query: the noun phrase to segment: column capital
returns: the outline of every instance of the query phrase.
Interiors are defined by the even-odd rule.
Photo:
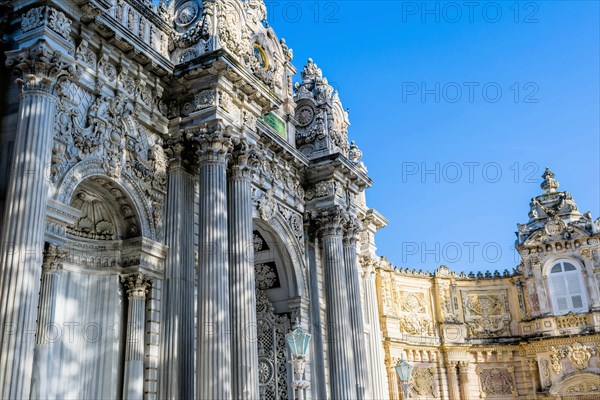
[[[151,285],[151,282],[148,277],[141,273],[136,273],[121,277],[121,282],[126,286],[128,297],[146,297],[147,292]]]
[[[57,87],[63,80],[67,79],[74,78],[77,72],[75,65],[64,60],[63,54],[59,51],[55,51],[41,41],[36,44],[6,53],[6,66],[14,72],[17,76],[16,83],[20,85],[23,92],[32,91],[42,91],[53,95],[57,91]]]
[[[53,243],[46,243],[44,251],[44,259],[42,267],[43,271],[50,272],[54,272],[62,270],[64,261],[67,255],[67,251],[61,246],[57,245]]]
[[[255,171],[261,159],[258,146],[249,142],[244,138],[238,138],[234,140],[235,145],[233,146],[230,168],[230,179],[252,180],[252,175]]]
[[[191,141],[195,142],[200,165],[205,164],[218,164],[226,166],[229,157],[233,148],[232,135],[232,127],[223,125],[220,121],[211,127],[206,123],[198,127],[190,129],[186,132],[186,138]]]
[[[317,232],[323,237],[330,236],[343,236],[348,217],[346,211],[339,207],[333,207],[323,210],[322,210],[314,215],[313,218]]]
[[[456,373],[456,370],[459,364],[459,362],[457,361],[447,361],[445,364],[447,370],[451,373]]]
[[[468,361],[458,361],[458,365],[459,373],[464,374],[468,373],[468,369],[470,364]]]
[[[362,229],[362,224],[360,220],[355,216],[348,216],[345,221],[344,228],[344,242],[346,245],[355,246],[358,242],[360,238],[360,234]]]

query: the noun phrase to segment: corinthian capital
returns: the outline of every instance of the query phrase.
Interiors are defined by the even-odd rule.
[[[51,243],[47,243],[44,252],[44,259],[42,267],[44,271],[51,272],[57,271],[62,269],[63,263],[67,256],[67,251],[61,246]]]
[[[231,132],[232,128],[231,126],[224,127],[220,122],[210,128],[208,124],[204,124],[197,128],[192,129],[187,132],[186,136],[188,140],[194,141],[197,145],[199,160],[200,164],[207,163],[216,163],[225,165],[233,147],[232,136]]]
[[[54,93],[59,83],[64,79],[73,78],[76,74],[76,68],[74,64],[67,63],[60,52],[51,49],[43,43],[39,43],[35,45],[6,53],[7,57],[6,66],[13,69],[14,73],[19,77],[16,80],[17,84],[21,85],[23,91],[36,90],[44,91],[50,93]]]
[[[339,207],[332,207],[322,211],[314,217],[315,224],[316,229],[323,237],[328,236],[342,236],[344,232],[344,229],[348,219],[347,213]]]
[[[345,228],[344,235],[344,241],[350,245],[356,245],[360,237],[361,229],[362,229],[362,225],[360,221],[357,217],[353,216],[349,216],[345,221],[344,230]]]
[[[127,289],[127,293],[129,297],[145,297],[152,282],[144,275],[140,273],[135,273],[130,275],[122,277],[121,280]]]
[[[245,179],[250,180],[261,159],[259,150],[256,145],[249,143],[245,138],[240,138],[235,146],[232,153],[232,161],[230,165],[230,170],[231,178],[236,179]]]

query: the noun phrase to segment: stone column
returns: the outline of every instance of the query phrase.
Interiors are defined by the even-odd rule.
[[[357,398],[356,387],[356,373],[354,367],[354,353],[352,343],[352,332],[349,319],[350,312],[346,273],[345,274],[343,243],[342,244],[344,217],[343,212],[339,209],[333,208],[322,213],[318,220],[321,230],[323,253],[323,266],[325,281],[327,307],[328,335],[329,342],[328,351],[330,377],[331,399],[353,399]]]
[[[55,88],[58,80],[74,72],[74,67],[65,64],[60,53],[51,51],[42,44],[19,50],[7,54],[7,67],[13,67],[22,78],[16,81],[22,88],[14,149],[14,154],[6,198],[0,249],[0,399],[25,399],[30,398],[37,312],[49,186],[48,167],[50,163],[56,110]]]
[[[537,392],[537,391],[541,389],[541,383],[539,375],[539,369],[538,364],[536,359],[527,359],[528,369],[532,387],[529,389],[533,398]]]
[[[465,361],[459,361],[458,364],[459,376],[459,380],[461,399],[469,399],[469,379],[468,374],[469,366],[469,362]]]
[[[399,385],[399,379],[396,371],[394,366],[388,366],[387,371],[389,386],[389,396],[390,400],[400,400],[401,392]],[[387,397],[387,395],[382,398],[383,399]]]
[[[259,399],[259,393],[256,300],[254,265],[253,224],[252,218],[253,204],[251,185],[254,161],[256,157],[254,150],[248,143],[242,142],[235,150],[228,183],[228,210],[230,257],[230,269],[229,273],[231,306],[232,387],[232,399]]]
[[[370,326],[370,339],[367,345],[368,352],[371,358],[371,364],[366,379],[370,380],[371,390],[370,397],[373,399],[382,399],[388,396],[387,377],[383,347],[383,342],[380,324],[375,277],[374,260],[368,257],[361,260],[364,273],[363,278],[364,295],[367,321]]]
[[[197,356],[196,397],[200,399],[215,400],[230,399],[232,395],[231,388],[231,342],[229,336],[230,328],[227,204],[227,186],[226,171],[228,156],[232,146],[230,133],[218,125],[211,129],[204,127],[189,134],[199,145],[199,177],[200,181],[199,206],[200,218],[199,237],[198,294],[197,321],[198,325],[197,346]]]
[[[124,376],[123,387],[123,398],[126,400],[142,400],[144,392],[144,337],[146,296],[151,282],[141,273],[136,273],[122,278],[122,281],[125,285],[127,291],[128,299],[127,331],[126,335]]]
[[[349,219],[347,224],[343,241],[345,273],[347,280],[348,306],[349,308],[349,319],[352,337],[352,345],[354,356],[354,366],[356,377],[357,393],[356,398],[359,400],[370,397],[370,386],[367,385],[366,372],[367,372],[364,327],[362,308],[361,293],[359,278],[360,273],[357,256],[357,249],[358,237],[360,230],[360,223],[355,219]]]
[[[52,373],[58,365],[58,360],[53,357],[54,343],[60,339],[61,330],[55,324],[56,301],[61,283],[62,269],[62,263],[67,253],[61,246],[48,243],[45,252],[41,282],[40,299],[38,313],[38,322],[36,334],[36,343],[34,351],[34,360],[31,399],[47,399],[56,398],[53,389],[56,382],[52,382]]]
[[[169,157],[167,184],[167,195],[165,213],[165,243],[169,248],[167,256],[162,290],[163,294],[161,312],[161,352],[159,378],[159,398],[164,399],[194,399],[194,363],[195,317],[194,313],[195,283],[194,218],[194,188],[195,178],[185,169],[187,160],[183,143],[180,137],[167,144],[166,153]]]
[[[457,371],[458,362],[454,361],[447,361],[446,364],[446,368],[448,384],[449,398],[451,400],[461,400],[458,380]]]

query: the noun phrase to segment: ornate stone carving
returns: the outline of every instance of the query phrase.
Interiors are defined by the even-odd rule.
[[[216,105],[216,89],[207,89],[202,91],[201,91],[195,95],[192,101],[185,103],[182,107],[181,112],[182,116],[187,116],[193,112],[202,110]]]
[[[420,396],[428,398],[437,398],[439,394],[436,388],[436,368],[432,367],[428,368],[422,367],[414,367],[411,378],[411,385],[413,392]]]
[[[470,334],[475,337],[479,337],[500,336],[505,334],[509,334],[508,325],[511,319],[508,309],[507,296],[506,291],[499,295],[491,292],[468,292],[464,295],[465,322],[467,322]]]
[[[94,69],[97,63],[97,58],[96,53],[89,49],[89,45],[87,40],[83,39],[82,38],[81,42],[77,48],[76,53],[76,59],[86,65]]]
[[[61,36],[71,42],[70,36],[71,28],[72,21],[64,15],[65,14],[51,7],[47,7],[48,13],[48,27],[53,30]]]
[[[304,221],[302,216],[298,212],[293,211],[281,204],[279,204],[278,207],[279,212],[282,214],[287,221],[290,228],[294,235],[298,241],[298,243],[302,244],[304,240]],[[304,251],[304,246],[301,246],[302,251]]]
[[[139,273],[133,273],[135,274],[128,275],[121,278],[121,281],[125,286],[129,297],[146,297],[146,296],[151,285],[151,281],[148,277],[143,274]]]
[[[274,198],[272,190],[267,190],[257,201],[258,208],[261,219],[265,221],[270,221],[274,217],[277,210],[277,203]]]
[[[261,263],[255,264],[255,270],[256,288],[262,290],[266,290],[274,288],[279,287],[279,279],[275,263],[271,262],[269,263]]]
[[[73,235],[89,239],[98,240],[111,240],[116,239],[115,227],[112,218],[111,213],[103,203],[102,199],[88,192],[81,190],[75,196],[72,206],[82,211],[81,216],[74,227],[69,227],[68,232]]]
[[[259,367],[260,398],[269,399],[280,399],[284,400],[288,398],[287,391],[287,367],[288,363],[287,352],[287,345],[285,336],[290,326],[289,319],[284,315],[276,315],[272,304],[266,295],[263,290],[257,290],[257,321],[258,327],[257,331]]]
[[[432,321],[427,318],[419,317],[412,314],[401,317],[399,324],[400,324],[400,331],[412,335],[418,335],[433,336],[433,325]]]
[[[64,61],[63,56],[60,52],[54,51],[43,44],[39,44],[28,48],[24,48],[7,54],[6,67],[13,68],[15,73],[19,76],[16,82],[21,85],[24,91],[31,90],[39,90],[54,93],[57,87],[64,79],[70,78],[75,76],[76,70],[75,66]]]
[[[29,9],[26,13],[22,15],[21,28],[22,32],[27,32],[36,28],[44,25],[44,7],[34,7],[36,8]]]
[[[599,383],[585,382],[587,383],[583,383],[577,384],[569,387],[564,391],[567,393],[585,393],[600,392],[600,383]]]
[[[331,236],[336,235],[343,236],[344,226],[347,220],[347,214],[338,207],[333,207],[328,209],[324,210],[316,216],[315,220],[318,231],[320,231],[323,236]]]
[[[26,13],[22,15],[21,26],[22,33],[28,32],[32,30],[45,25],[65,39],[70,43],[72,42],[70,37],[72,21],[66,17],[64,13],[48,6],[46,7],[37,7],[29,9]]]
[[[41,267],[46,271],[56,271],[62,269],[63,263],[66,258],[68,253],[64,247],[53,243],[47,243],[44,252],[44,261]]]
[[[518,396],[515,387],[513,370],[510,368],[479,368],[478,371],[481,387],[481,391],[487,396]]]
[[[230,153],[233,148],[231,126],[225,126],[218,122],[216,125],[210,128],[207,124],[201,126],[190,130],[186,133],[186,138],[197,143],[199,157],[201,163],[218,163],[225,164]]]
[[[573,365],[579,370],[582,370],[588,368],[590,359],[591,359],[592,355],[596,354],[596,348],[584,346],[579,343],[575,343],[569,347],[569,352],[568,356]]]
[[[322,73],[321,69],[310,59],[309,59],[301,74],[302,82],[296,84],[295,100],[299,103],[294,117],[299,122],[296,134],[296,144],[300,151],[308,156],[340,152],[347,156],[350,148],[347,136],[347,129],[349,125],[347,114],[344,110],[337,94]]]
[[[399,292],[400,306],[402,312],[422,313],[422,314],[427,312],[426,307],[427,302],[425,298],[425,294],[423,293]]]

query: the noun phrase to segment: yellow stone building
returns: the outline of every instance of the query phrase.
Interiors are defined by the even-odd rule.
[[[546,169],[542,186],[545,192],[531,200],[529,222],[518,226],[516,246],[522,260],[513,273],[457,274],[445,266],[439,267],[433,274],[395,268],[383,257],[374,261],[377,280],[379,310],[391,399],[400,399],[402,395],[394,368],[403,354],[414,367],[411,383],[411,399],[554,399],[569,400],[600,399],[600,229],[598,220],[594,222],[589,214],[581,214],[569,193],[557,191],[558,185],[553,173]]]

